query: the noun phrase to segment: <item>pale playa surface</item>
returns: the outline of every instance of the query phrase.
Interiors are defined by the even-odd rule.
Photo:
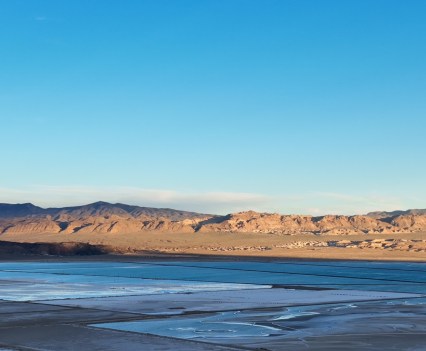
[[[175,254],[235,256],[280,257],[284,258],[339,259],[394,260],[426,261],[426,232],[399,234],[347,235],[327,235],[319,236],[311,234],[281,235],[254,233],[173,233],[146,232],[144,233],[117,234],[105,233],[75,234],[3,234],[0,238],[5,241],[39,243],[85,242],[95,245],[107,245],[118,253],[150,255],[163,254]]]
[[[311,290],[273,289],[249,286],[238,291],[226,290],[217,292],[207,291],[190,293],[137,296],[99,298],[54,300],[38,301],[43,304],[96,309],[150,315],[159,315],[163,314],[174,315],[200,311],[209,312],[267,308],[296,306],[303,305],[369,301],[411,298],[417,298],[423,296],[419,294],[347,290],[327,290],[315,291]]]

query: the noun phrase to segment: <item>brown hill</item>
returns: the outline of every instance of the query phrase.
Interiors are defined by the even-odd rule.
[[[404,210],[406,211],[399,210],[390,212],[382,211],[371,212],[366,215],[367,216],[372,218],[381,219],[388,218],[392,218],[403,215],[426,215],[426,209],[412,209],[408,210]]]
[[[95,203],[81,206],[58,208],[49,208],[45,209],[29,204],[0,204],[0,233],[70,233],[134,233],[146,231],[193,232],[198,222],[215,217],[211,215],[163,208],[153,208],[134,206],[122,204],[112,204],[105,202],[97,202]]]
[[[51,208],[45,209],[29,204],[0,204],[0,234],[63,233],[113,233],[117,234],[134,233],[142,233],[148,231],[178,233],[207,232],[227,232],[264,233],[288,235],[307,233],[316,234],[341,235],[349,234],[404,233],[426,231],[426,211],[420,210],[370,213],[364,216],[360,215],[351,216],[335,215],[318,216],[300,215],[286,215],[254,212],[250,211],[231,214],[224,216],[219,216],[169,209],[159,209],[101,202],[97,202],[89,205],[60,208]]]
[[[9,218],[19,218],[47,216],[56,217],[60,216],[72,218],[86,218],[90,216],[106,216],[117,215],[123,217],[132,217],[136,218],[145,216],[150,217],[163,217],[174,221],[178,220],[182,220],[190,218],[203,218],[211,215],[193,212],[183,211],[166,208],[155,208],[135,206],[118,203],[114,204],[100,201],[91,204],[80,206],[57,208],[49,208],[45,209],[34,205],[30,203],[20,204],[10,204],[0,203],[0,219]]]

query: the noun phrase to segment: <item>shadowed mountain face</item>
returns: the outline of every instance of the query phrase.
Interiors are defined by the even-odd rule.
[[[10,204],[0,203],[0,219],[5,218],[24,217],[34,215],[43,214],[45,210],[30,203],[18,204]]]
[[[85,218],[91,216],[111,216],[115,215],[123,217],[141,217],[145,216],[166,218],[173,221],[196,218],[204,218],[212,215],[203,214],[192,212],[175,210],[166,208],[153,208],[128,205],[119,203],[115,204],[100,201],[91,204],[79,206],[58,208],[50,208],[44,209],[30,203],[20,204],[0,204],[0,219],[6,218],[31,217],[44,217],[48,215],[53,217],[64,216],[68,216],[78,218]]]
[[[389,212],[383,211],[369,212],[366,216],[373,218],[379,219],[386,218],[393,218],[397,216],[406,215],[426,215],[426,209],[409,209],[411,210],[401,211],[401,210]]]
[[[314,217],[307,215],[282,215],[249,211],[220,216],[168,209],[149,208],[122,204],[112,204],[104,202],[97,202],[89,205],[70,207],[45,209],[29,204],[0,204],[0,234],[6,233],[10,234],[17,233],[112,233],[121,234],[151,231],[180,233],[185,232],[239,232],[285,234],[298,234],[302,233],[343,235],[348,234],[405,233],[426,231],[426,210],[415,210],[388,212],[376,212],[365,215],[346,216],[332,215]]]

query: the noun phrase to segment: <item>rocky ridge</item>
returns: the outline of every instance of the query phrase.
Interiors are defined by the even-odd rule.
[[[312,216],[306,215],[287,215],[264,213],[249,211],[220,216],[168,209],[159,209],[101,202],[82,206],[44,209],[30,204],[0,204],[0,234],[63,233],[73,234],[84,233],[110,233],[114,234],[141,233],[149,231],[178,233],[205,232],[231,232],[263,233],[285,235],[291,235],[305,233],[320,235],[380,234],[421,232],[426,230],[426,210],[417,210],[386,212],[377,212],[364,215],[345,216],[341,215]]]

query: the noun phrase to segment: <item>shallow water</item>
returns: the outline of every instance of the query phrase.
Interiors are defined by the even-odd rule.
[[[160,280],[176,280],[180,282],[199,282],[242,284],[252,284],[298,285],[321,288],[329,288],[390,291],[401,292],[426,293],[426,264],[422,263],[330,261],[323,261],[311,262],[307,261],[255,262],[199,262],[177,262],[134,262],[130,263],[122,262],[98,262],[44,263],[34,262],[0,263],[0,279],[30,279],[46,281],[67,282],[84,282],[89,281],[99,283],[139,284],[143,279]]]
[[[103,328],[144,333],[150,333],[163,336],[190,339],[197,339],[214,343],[233,344],[256,343],[266,342],[265,337],[275,340],[285,340],[292,339],[303,340],[307,338],[328,335],[339,335],[377,333],[402,333],[406,332],[426,335],[426,305],[424,300],[409,306],[402,301],[398,300],[391,305],[387,303],[365,302],[350,304],[335,304],[294,307],[265,312],[253,311],[243,311],[219,313],[210,316],[182,317],[170,319],[148,320],[114,323],[102,323],[94,326]]]
[[[393,292],[426,293],[426,264],[424,263],[328,261],[312,262],[307,261],[289,262],[209,262],[201,261],[177,262],[111,262],[76,262],[64,263],[18,262],[0,263],[0,279],[27,282],[39,285],[41,289],[43,284],[55,284],[55,290],[49,298],[47,292],[41,296],[25,296],[18,291],[4,286],[0,290],[0,299],[6,299],[11,294],[16,297],[21,296],[21,300],[37,298],[46,299],[50,298],[73,297],[72,286],[77,284],[75,291],[81,288],[81,293],[74,292],[76,297],[89,296],[96,296],[96,293],[86,292],[92,287],[98,291],[98,296],[115,296],[120,294],[185,292],[207,290],[248,288],[245,284],[250,284],[251,289],[265,285],[301,286],[317,288],[368,290]],[[64,295],[60,294],[60,289],[64,289]],[[122,287],[121,291],[112,291]]]
[[[281,350],[285,342],[302,348],[325,335],[343,337],[355,332],[361,344],[372,343],[383,335],[383,342],[387,345],[387,335],[410,335],[411,340],[422,343],[426,334],[426,263],[327,261],[275,261],[271,262],[241,261],[150,261],[149,262],[0,262],[0,299],[11,301],[35,301],[39,303],[140,313],[140,320],[93,324],[94,327],[204,341],[222,344],[244,345],[250,347],[262,347],[266,341],[271,350]],[[395,296],[387,293],[418,293],[409,298],[386,300]],[[360,302],[382,298],[382,301]],[[198,313],[185,316],[185,312]],[[396,342],[390,346],[400,347]],[[260,312],[258,306],[264,306]]]

